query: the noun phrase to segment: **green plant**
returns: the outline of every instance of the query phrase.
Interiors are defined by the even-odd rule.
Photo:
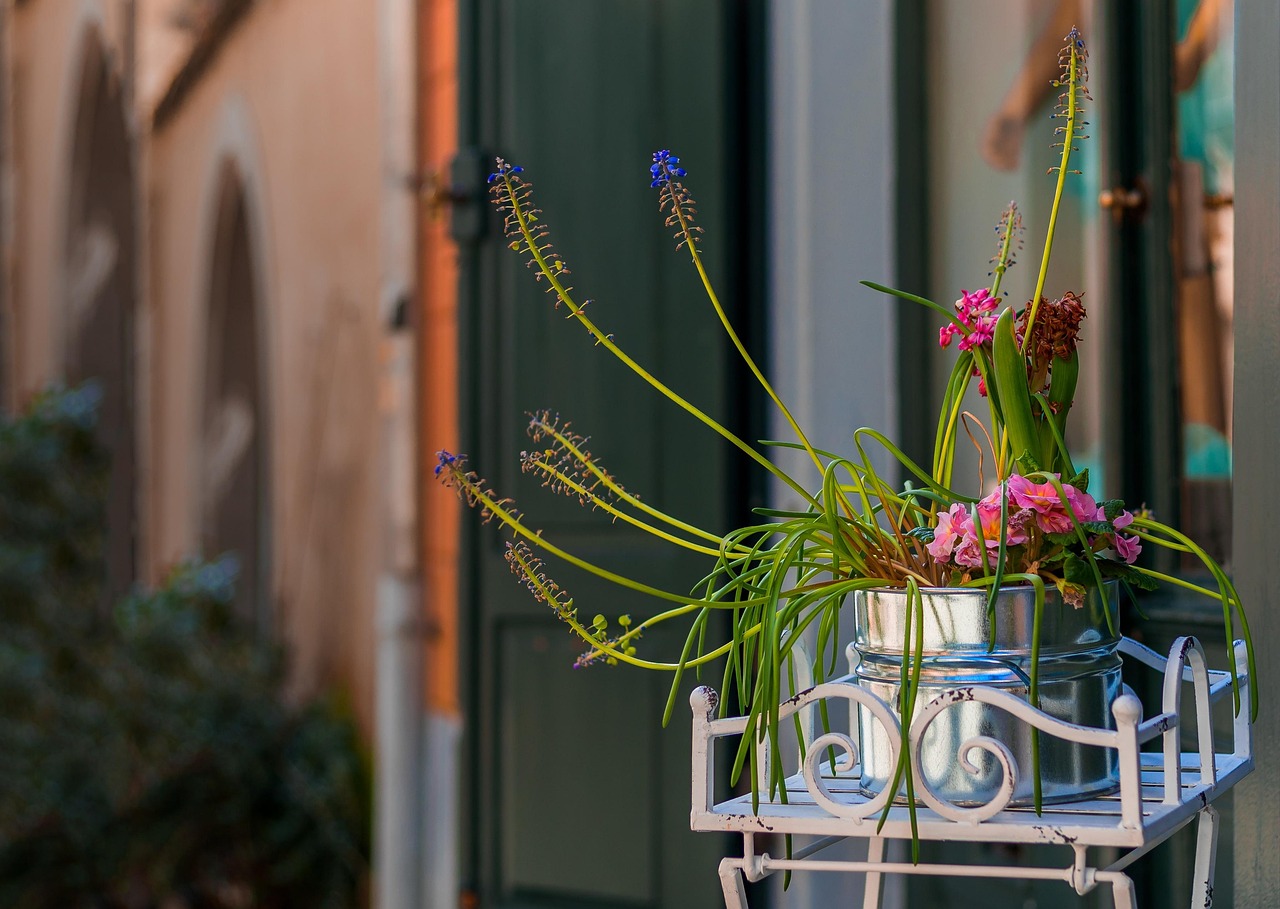
[[[1076,345],[1083,306],[1074,292],[1050,301],[1043,296],[1063,189],[1083,126],[1088,51],[1074,28],[1062,49],[1056,186],[1035,292],[1023,308],[1002,307],[1001,285],[1020,244],[1021,217],[1013,204],[1001,215],[992,287],[962,294],[953,311],[924,298],[866,281],[867,287],[926,307],[943,318],[939,344],[960,348],[941,405],[931,466],[926,469],[906,456],[887,436],[873,429],[857,429],[846,455],[815,448],[731,327],[699,253],[702,231],[681,160],[665,149],[654,154],[650,174],[665,224],[698,274],[710,304],[748,369],[794,433],[794,440],[751,445],[668,386],[623,350],[568,285],[569,268],[549,240],[549,230],[522,169],[499,158],[489,184],[511,248],[521,255],[554,300],[603,348],[678,407],[749,457],[800,496],[804,510],[756,509],[760,521],[720,535],[665,514],[628,492],[585,447],[585,439],[548,410],[532,416],[528,430],[535,447],[523,455],[523,469],[551,488],[670,543],[707,556],[712,566],[689,595],[616,574],[560,548],[457,455],[440,451],[436,476],[511,535],[507,556],[513,572],[589,645],[586,658],[672,672],[674,679],[664,721],[669,720],[682,673],[722,660],[721,711],[735,703],[758,733],[742,737],[733,774],[757,765],[759,744],[779,737],[779,704],[787,695],[787,658],[804,631],[814,630],[818,679],[835,670],[841,652],[840,607],[850,592],[886,586],[908,589],[907,640],[920,615],[921,588],[958,585],[990,590],[990,603],[1006,583],[1033,586],[1039,613],[1049,584],[1074,604],[1113,577],[1128,587],[1149,587],[1159,580],[1196,590],[1221,601],[1228,640],[1250,634],[1239,597],[1221,568],[1187,536],[1118,500],[1099,502],[1089,495],[1089,475],[1076,472],[1064,437],[1080,365]],[[661,611],[612,631],[605,616],[580,619],[573,600],[543,567],[543,554],[669,604]],[[985,443],[996,473],[990,492],[980,497],[966,494],[952,476],[960,430]],[[1134,564],[1144,544],[1195,554],[1214,577],[1214,590]],[[640,655],[637,644],[645,630],[675,619],[689,622],[685,644],[678,658],[662,661]],[[801,450],[813,468],[814,481],[791,476],[765,454],[772,446]],[[911,716],[921,662],[919,652],[904,654],[901,716]],[[876,447],[888,453],[908,479],[899,487],[877,472],[870,454]],[[708,640],[709,618],[716,610],[731,614],[733,635],[726,641]],[[986,424],[963,409],[972,378],[988,403]],[[785,799],[781,762],[773,762],[769,795]],[[899,769],[912,807],[913,781],[905,747]],[[1029,694],[1037,702],[1036,660],[1032,660]]]
[[[40,395],[23,416],[0,420],[0,704],[0,905],[23,909],[181,905],[193,907],[347,907],[355,904],[367,867],[369,798],[366,762],[351,721],[334,705],[289,706],[282,697],[283,653],[231,612],[235,559],[179,565],[157,591],[137,591],[110,609],[102,603],[106,460],[94,437],[98,392],[90,386]]]

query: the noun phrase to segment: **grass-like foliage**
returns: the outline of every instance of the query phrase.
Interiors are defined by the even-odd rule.
[[[939,344],[959,348],[940,407],[931,464],[916,464],[880,431],[859,428],[843,454],[815,449],[731,326],[699,253],[703,230],[694,223],[696,207],[680,160],[665,149],[654,154],[649,174],[665,227],[675,231],[676,251],[688,257],[732,345],[794,435],[791,439],[753,446],[665,384],[623,350],[577,301],[523,169],[499,159],[489,182],[512,249],[523,255],[537,278],[602,347],[692,418],[739,449],[797,494],[803,506],[795,512],[759,509],[759,522],[721,534],[669,516],[628,492],[586,448],[586,439],[548,411],[532,417],[529,429],[536,448],[524,454],[523,467],[551,488],[665,541],[708,557],[708,571],[689,594],[658,589],[577,558],[536,529],[458,456],[441,451],[437,476],[512,535],[511,568],[588,646],[584,659],[669,671],[675,676],[664,722],[670,717],[682,673],[723,658],[721,711],[735,708],[750,717],[757,734],[744,736],[734,766],[735,776],[749,766],[754,787],[759,744],[779,739],[779,704],[791,695],[788,656],[805,631],[813,630],[818,681],[839,670],[841,606],[853,591],[885,587],[907,589],[906,641],[921,618],[920,589],[946,586],[988,589],[991,600],[1005,584],[1032,586],[1039,612],[1050,585],[1073,605],[1114,578],[1130,589],[1164,581],[1199,591],[1221,601],[1228,642],[1250,633],[1239,598],[1227,575],[1195,542],[1141,510],[1090,496],[1088,472],[1077,472],[1064,438],[1079,371],[1078,336],[1085,309],[1074,291],[1046,300],[1044,290],[1062,191],[1084,126],[1088,51],[1074,28],[1061,53],[1057,180],[1034,296],[1021,307],[1005,306],[1001,285],[1022,244],[1022,216],[1012,202],[999,217],[991,286],[963,294],[953,307],[867,281],[868,287],[927,308],[940,317]],[[565,592],[546,576],[538,551],[666,603],[665,608],[612,634],[603,615],[583,623]],[[1215,580],[1211,590],[1136,564],[1144,544],[1196,555]],[[639,656],[636,644],[645,628],[671,621],[687,622],[686,642],[679,656],[663,660]],[[964,494],[952,473],[962,432],[979,450],[981,499]],[[905,651],[899,713],[910,718],[916,696],[921,654]],[[767,455],[780,446],[805,452],[813,476],[793,477]],[[715,609],[732,617],[729,640],[708,640]],[[892,481],[875,468],[871,453],[888,453],[905,481]],[[963,409],[974,378],[986,403],[985,420]],[[773,762],[769,796],[785,798],[781,762]],[[904,760],[892,787],[903,786],[912,805],[911,767]],[[1035,632],[1029,698],[1038,704]]]

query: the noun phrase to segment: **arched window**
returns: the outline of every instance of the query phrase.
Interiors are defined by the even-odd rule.
[[[73,141],[68,212],[64,252],[64,292],[62,300],[65,378],[73,385],[92,378],[101,384],[103,394],[98,431],[112,458],[107,507],[107,597],[115,597],[128,589],[135,578],[137,538],[137,475],[135,458],[134,315],[137,297],[135,185],[134,154],[125,112],[124,94],[119,76],[110,68],[98,37],[91,34],[85,43],[79,101]]]
[[[258,264],[255,260],[244,186],[233,168],[228,167],[222,182],[209,281],[207,341],[203,411],[203,549],[207,556],[234,551],[241,565],[236,597],[236,612],[266,628],[269,622],[270,568],[269,501],[263,374],[259,330],[260,304]]]

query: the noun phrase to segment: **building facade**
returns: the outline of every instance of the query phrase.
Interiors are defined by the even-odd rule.
[[[236,609],[290,645],[292,686],[300,696],[339,686],[368,734],[373,728],[375,605],[378,573],[383,569],[383,420],[376,404],[385,369],[383,347],[408,299],[414,265],[412,159],[390,174],[379,91],[379,11],[356,4],[135,2],[6,3],[6,166],[5,396],[10,407],[51,383],[97,378],[105,388],[101,424],[113,458],[110,510],[111,589],[119,594],[136,581],[155,581],[181,559],[235,550],[242,564]],[[407,223],[392,249],[385,211],[396,199]]]
[[[179,559],[235,550],[242,564],[237,610],[288,645],[294,695],[335,694],[349,703],[378,758],[377,898],[380,907],[714,905],[716,839],[687,835],[687,731],[658,732],[665,683],[619,673],[574,674],[564,630],[507,577],[499,540],[431,479],[437,449],[472,453],[492,480],[535,502],[515,463],[525,411],[554,406],[591,434],[600,454],[673,510],[731,524],[755,506],[789,501],[650,400],[544,308],[489,212],[484,182],[495,154],[526,164],[583,286],[626,340],[751,438],[782,435],[734,367],[714,325],[688,305],[698,290],[667,247],[643,178],[653,148],[678,147],[695,175],[711,240],[708,262],[746,336],[818,442],[838,451],[858,425],[884,426],[920,450],[940,362],[923,321],[855,288],[866,277],[942,298],[983,279],[985,198],[1039,195],[1043,166],[1022,130],[1044,105],[1020,52],[972,72],[969,46],[987,40],[1028,47],[1073,14],[1092,35],[1100,124],[1108,135],[1069,203],[1063,242],[1115,345],[1093,365],[1086,426],[1098,471],[1169,516],[1183,512],[1229,549],[1266,667],[1275,629],[1264,545],[1272,429],[1262,414],[1276,398],[1275,176],[1271,171],[1280,29],[1273,12],[1224,4],[993,3],[694,2],[563,0],[556,9],[488,0],[12,0],[0,6],[0,395],[11,409],[51,382],[102,381],[104,436],[112,452],[110,590],[158,580]],[[1280,887],[1265,847],[1275,839],[1276,706],[1264,696],[1256,773],[1235,805],[1234,844],[1218,865],[1239,906],[1273,905]],[[670,583],[697,573],[610,526],[551,502],[548,530]],[[752,896],[777,908],[856,900],[860,884],[827,877]],[[1214,324],[1213,366],[1186,372],[1188,312]],[[886,892],[887,903],[968,905],[959,890],[912,883]],[[1190,615],[1184,603],[1156,601],[1142,632],[1154,640]],[[1152,899],[1184,869],[1175,847],[1144,874]],[[1234,77],[1234,145],[1223,146],[1220,90]],[[1148,194],[1141,217],[1097,202],[1140,187]],[[1244,186],[1234,242],[1220,215],[1234,204],[1230,175]],[[581,600],[643,610],[583,581]],[[1194,116],[1220,144],[1182,145]],[[1116,388],[1147,404],[1125,422]],[[1214,459],[1228,438],[1234,478]],[[1069,902],[1040,891],[998,897]]]

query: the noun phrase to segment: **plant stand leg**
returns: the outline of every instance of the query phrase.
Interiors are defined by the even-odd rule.
[[[1112,881],[1113,900],[1115,909],[1138,909],[1132,880],[1126,874],[1118,874]]]
[[[1213,905],[1213,897],[1219,817],[1218,812],[1210,805],[1206,805],[1199,813],[1197,828],[1197,843],[1191,909],[1207,909]]]
[[[877,871],[868,871],[865,877],[863,909],[879,909],[881,898],[881,890],[883,875]],[[867,863],[879,863],[883,861],[885,846],[884,838],[879,837],[870,837],[868,841],[868,848]]]
[[[739,860],[723,858],[719,866],[719,874],[725,899],[726,909],[749,909],[746,897]]]

